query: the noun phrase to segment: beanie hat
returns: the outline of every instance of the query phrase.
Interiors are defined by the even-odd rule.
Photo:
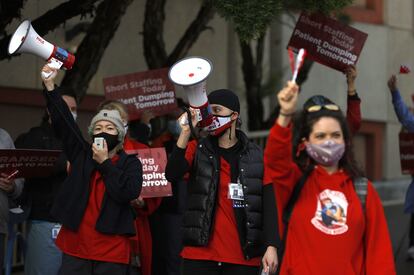
[[[115,110],[111,110],[103,109],[97,114],[93,117],[89,127],[88,128],[88,132],[91,137],[93,136],[93,132],[95,125],[98,121],[108,121],[114,124],[115,126],[118,131],[118,140],[122,142],[123,142],[125,135],[125,130],[123,122],[121,117],[119,111]]]
[[[228,108],[233,111],[240,113],[240,105],[238,96],[233,92],[231,90],[225,89],[221,89],[213,91],[208,95],[208,100],[210,104],[218,104]]]

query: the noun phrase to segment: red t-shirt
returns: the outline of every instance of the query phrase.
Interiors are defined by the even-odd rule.
[[[280,275],[291,274],[317,274],[326,275],[335,274],[339,275],[358,274],[391,275],[395,273],[391,242],[389,236],[388,229],[380,199],[378,195],[370,182],[368,184],[365,213],[363,212],[360,201],[355,191],[352,180],[343,169],[329,175],[322,166],[316,166],[309,176],[294,207],[290,220],[286,243],[286,247]],[[270,131],[265,151],[265,180],[273,182],[275,189],[275,194],[279,215],[279,231],[284,233],[283,217],[282,213],[291,195],[294,185],[302,174],[292,159],[291,141],[292,136],[290,127],[283,128],[276,123]]]
[[[228,185],[231,181],[231,171],[229,163],[222,158],[220,160],[221,165],[220,170],[220,179],[218,191],[218,198],[216,204],[215,219],[213,223],[213,229],[211,233],[209,242],[206,247],[199,247],[185,246],[181,254],[182,257],[187,259],[202,260],[208,260],[236,264],[254,266],[259,266],[261,261],[260,257],[254,258],[250,260],[245,259],[242,251],[237,228],[237,224],[232,204],[232,200],[228,198]],[[192,165],[193,160],[196,148],[196,141],[189,142],[186,152],[186,158],[188,163]]]
[[[130,260],[130,240],[127,236],[103,234],[95,230],[95,226],[101,209],[102,201],[105,191],[105,186],[101,174],[96,170],[91,176],[89,201],[82,220],[77,232],[72,231],[62,226],[56,241],[56,245],[66,254],[84,259],[108,262],[128,264]],[[117,161],[119,157],[116,154],[112,159],[113,163]]]

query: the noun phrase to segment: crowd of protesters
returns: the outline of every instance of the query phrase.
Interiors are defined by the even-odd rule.
[[[159,118],[147,112],[138,120],[130,120],[126,106],[118,101],[103,101],[88,126],[88,139],[84,138],[76,122],[76,97],[69,90],[55,85],[57,70],[45,65],[41,71],[52,75],[42,77],[46,109],[42,123],[15,139],[16,148],[63,150],[49,177],[21,179],[2,173],[0,179],[0,245],[4,244],[7,222],[7,201],[16,199],[26,207],[28,229],[25,274],[32,275],[101,274],[168,275],[185,274],[233,275],[282,274],[395,274],[392,247],[381,201],[371,181],[365,177],[354,159],[352,139],[361,126],[361,102],[355,87],[357,69],[351,65],[345,72],[347,84],[347,109],[345,114],[330,98],[319,95],[307,98],[303,106],[298,108],[299,85],[289,81],[277,94],[277,117],[270,131],[264,150],[250,140],[241,129],[240,104],[237,94],[227,89],[218,89],[207,94],[212,116],[219,122],[217,127],[201,135],[195,135],[194,130],[198,125],[196,112],[181,101],[185,113],[179,109]],[[172,185],[173,197],[142,198],[141,194],[143,180],[142,165],[136,154],[137,150],[164,146],[168,156],[164,174]],[[414,132],[414,118],[400,98],[394,75],[388,83],[397,115],[403,126],[409,132]],[[0,129],[0,148],[14,148],[12,140],[4,130]],[[406,201],[406,211],[414,214],[414,184],[411,184]],[[408,254],[414,258],[413,225]],[[158,129],[154,134],[151,124],[158,120]],[[102,147],[96,142],[103,138]]]

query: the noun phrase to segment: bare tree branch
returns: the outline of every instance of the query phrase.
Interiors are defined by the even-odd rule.
[[[167,56],[163,34],[165,17],[165,13],[164,11],[166,0],[147,0],[146,2],[144,19],[143,32],[143,40],[144,54],[148,68],[151,69],[162,68],[166,62]]]
[[[213,17],[215,13],[215,9],[213,7],[213,0],[207,0],[203,2],[203,3],[196,17],[187,29],[183,36],[181,38],[172,52],[168,57],[166,64],[166,66],[170,66],[178,60],[186,56],[191,47],[195,43],[202,32],[207,29],[207,24]]]
[[[62,86],[71,87],[76,94],[79,102],[85,95],[90,81],[95,74],[97,70],[105,50],[119,26],[120,22],[128,7],[134,0],[119,0],[115,1],[111,0],[105,0],[98,6],[94,20],[79,47],[76,54],[76,61],[73,69],[67,72],[61,84]]]
[[[94,9],[94,3],[101,0],[71,0],[61,4],[53,9],[48,11],[44,14],[33,21],[32,24],[34,28],[39,35],[43,36],[68,20],[78,15],[83,15],[87,13],[92,13]],[[9,57],[7,50],[8,45],[11,35],[9,35],[0,40],[0,61]]]
[[[167,55],[163,38],[165,15],[164,9],[166,0],[147,0],[146,5],[144,27],[143,35],[144,53],[146,60],[149,69],[154,69],[170,66],[179,59],[185,56],[203,31],[207,29],[207,24],[213,17],[215,13],[212,0],[205,0],[201,6],[199,12],[178,42],[171,54]]]
[[[24,5],[26,1],[27,0],[16,0],[12,1],[8,0],[0,0],[0,32],[4,32],[5,27],[15,18],[20,17],[20,12]]]

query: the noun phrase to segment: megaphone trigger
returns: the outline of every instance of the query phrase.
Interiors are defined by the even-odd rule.
[[[46,66],[50,68],[50,71],[48,72],[42,71],[42,78],[43,76],[46,80],[47,79],[57,70],[61,68],[63,64],[64,63],[59,60],[54,58],[51,58],[47,64]]]

